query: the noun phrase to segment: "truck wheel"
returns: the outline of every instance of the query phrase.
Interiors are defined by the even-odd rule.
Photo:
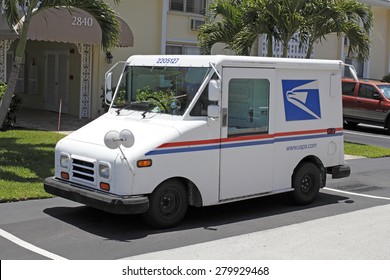
[[[347,128],[351,128],[352,129],[356,128],[359,123],[357,122],[350,121],[346,121],[345,123],[345,127]]]
[[[326,170],[322,164],[319,170],[320,174],[320,188],[324,188],[326,186],[327,174]]]
[[[385,128],[386,126],[387,128],[387,134],[389,134],[390,136],[390,116],[387,120]]]
[[[310,162],[306,162],[299,165],[296,171],[294,172],[292,180],[293,187],[294,189],[291,195],[293,199],[297,204],[302,205],[306,205],[314,201],[319,191],[321,183],[321,176],[319,168],[314,164]]]
[[[156,228],[165,228],[172,227],[180,223],[184,217],[186,213],[188,207],[188,203],[187,192],[184,186],[181,181],[177,180],[170,180],[163,183],[158,187],[153,192],[150,197],[149,210],[145,213],[143,215],[144,220],[150,225]]]

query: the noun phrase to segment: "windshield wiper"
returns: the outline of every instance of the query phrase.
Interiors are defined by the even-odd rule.
[[[124,106],[120,108],[115,111],[117,114],[118,116],[123,109],[128,109],[131,105],[131,104]]]
[[[136,102],[131,102],[131,103],[120,108],[115,111],[117,114],[118,116],[122,110],[125,109],[129,109],[129,108],[140,111],[142,110],[149,110],[149,106],[152,105],[150,102],[140,101],[134,101]]]

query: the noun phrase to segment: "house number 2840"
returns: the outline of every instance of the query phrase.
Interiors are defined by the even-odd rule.
[[[77,26],[92,26],[93,24],[93,19],[89,17],[77,17],[73,16],[73,20],[72,25]]]

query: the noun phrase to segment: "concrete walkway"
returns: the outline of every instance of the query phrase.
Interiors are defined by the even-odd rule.
[[[331,260],[337,259],[342,260],[390,260],[390,238],[385,238],[390,236],[390,204],[357,211],[277,228],[193,245],[173,249],[134,256],[125,259],[138,260],[243,260]]]
[[[61,116],[56,112],[45,111],[43,110],[38,110],[27,108],[21,108],[17,113],[15,126],[30,129],[52,131],[59,132],[65,134],[69,134],[93,120],[91,119],[81,119],[77,117],[66,114],[61,114]]]

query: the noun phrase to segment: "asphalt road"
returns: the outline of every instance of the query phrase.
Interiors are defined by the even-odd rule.
[[[390,158],[381,159],[358,159],[347,161],[353,170],[350,177],[337,180],[329,179],[327,188],[321,191],[315,203],[305,207],[298,207],[291,204],[286,194],[279,195],[223,205],[201,208],[191,208],[183,223],[179,226],[169,230],[155,230],[148,227],[139,216],[125,216],[109,214],[59,198],[0,204],[0,259],[5,260],[66,259],[87,260],[135,258],[144,259],[173,258],[187,259],[196,258],[213,259],[257,258],[260,251],[262,259],[390,259],[390,223],[382,223],[390,220],[390,187],[389,183]],[[260,240],[267,240],[268,252],[265,247],[244,246]],[[334,229],[342,238],[331,239],[328,228]],[[235,250],[222,250],[224,244],[234,244]],[[288,255],[282,240],[292,246]],[[353,239],[353,232],[359,233],[360,243]],[[295,239],[281,239],[281,236],[290,237],[295,234]],[[309,251],[299,251],[311,247],[304,244],[310,244],[314,247]],[[329,250],[329,245],[325,241],[334,245],[335,250]],[[374,253],[372,244],[377,244]],[[201,245],[207,245],[199,252]],[[268,239],[262,238],[267,233]],[[354,246],[349,245],[352,239]]]
[[[353,129],[344,129],[344,140],[350,142],[356,143],[367,144],[380,147],[390,148],[390,136],[386,130],[380,127],[374,126],[363,125],[359,125]]]

